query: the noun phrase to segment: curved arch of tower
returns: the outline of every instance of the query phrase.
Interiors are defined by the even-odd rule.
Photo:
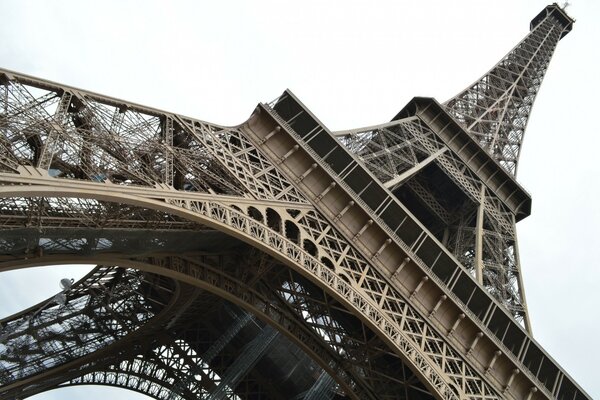
[[[516,242],[515,224],[530,214],[531,198],[515,179],[519,152],[530,110],[556,45],[572,28],[573,21],[558,5],[550,5],[532,20],[531,32],[487,74],[443,105],[431,98],[415,98],[388,123],[332,134],[289,90],[271,103],[259,104],[247,121],[236,127],[221,126],[5,70],[0,71],[0,270],[77,263],[97,265],[78,283],[63,282],[64,290],[46,301],[0,321],[0,398],[19,399],[65,386],[100,384],[133,390],[157,399],[551,399],[577,400],[590,398],[531,337]]]

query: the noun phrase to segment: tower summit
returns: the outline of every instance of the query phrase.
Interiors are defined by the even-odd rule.
[[[574,21],[556,3],[547,7],[532,20],[530,26],[531,32],[489,71],[474,83],[452,98],[444,103],[446,109],[482,147],[490,153],[496,161],[512,174],[516,175],[521,146],[530,112],[546,71],[559,40],[571,31]]]
[[[549,6],[533,20],[531,32],[488,73],[444,105],[431,98],[414,98],[390,123],[332,134],[289,90],[269,104],[259,104],[249,120],[237,127],[225,127],[1,69],[0,73],[0,270],[69,263],[95,263],[99,266],[77,283],[64,285],[58,296],[0,321],[0,398],[18,399],[63,386],[98,384],[127,388],[160,399],[282,399],[586,399],[590,398],[531,337],[517,251],[515,224],[530,213],[531,198],[515,180],[520,147],[533,101],[558,41],[570,31],[573,22],[558,5]]]

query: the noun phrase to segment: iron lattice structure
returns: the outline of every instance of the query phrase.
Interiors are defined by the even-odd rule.
[[[270,104],[260,104],[246,122],[236,127],[225,127],[0,69],[0,270],[54,264],[92,263],[98,266],[87,276],[48,301],[0,321],[0,398],[19,399],[62,386],[96,384],[124,387],[160,399],[345,399],[585,399],[590,398],[531,337],[518,257],[515,223],[529,214],[531,198],[514,180],[520,147],[531,106],[558,41],[571,30],[573,22],[558,5],[548,6],[534,19],[528,36],[481,79],[442,105],[430,98],[414,98],[392,121],[374,127],[331,133],[289,90]]]

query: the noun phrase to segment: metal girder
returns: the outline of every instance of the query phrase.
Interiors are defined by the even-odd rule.
[[[333,221],[347,241],[352,242],[373,268],[396,283],[395,287],[411,300],[422,295],[421,304],[431,304],[423,312],[433,315],[442,304],[457,308],[452,315],[462,315],[455,320],[451,317],[443,331],[451,332],[468,320],[474,323],[473,330],[464,337],[465,341],[462,345],[468,357],[483,341],[492,345],[486,358],[494,365],[499,357],[505,356],[515,361],[522,356],[522,350],[506,348],[506,332],[511,331],[528,336],[509,316],[501,326],[493,327],[495,318],[503,318],[503,307],[495,304],[467,275],[462,275],[461,269],[449,268],[453,262],[431,235],[417,223],[411,226],[406,224],[408,218],[414,218],[391,197],[343,148],[337,147],[335,139],[290,92],[286,91],[282,96],[269,105],[264,105],[248,123],[248,134],[254,136],[257,143],[265,143],[264,150],[272,160],[279,160],[282,169],[329,221]],[[508,396],[515,381],[525,378],[537,387],[531,391],[525,388],[526,396],[534,392],[548,397],[556,387],[552,385],[561,375],[557,371],[545,378],[526,373],[515,377],[508,369],[506,373],[507,383],[491,383],[504,396]],[[274,131],[277,126],[281,126],[280,134],[264,140],[268,132]],[[471,319],[463,318],[465,308],[472,311]],[[481,370],[490,379],[489,366]],[[483,333],[482,327],[487,325],[488,335]],[[478,349],[480,357],[486,352]],[[412,269],[413,263],[420,267]],[[472,286],[473,292],[465,287]]]
[[[204,310],[224,299],[248,311],[283,334],[312,359],[301,365],[318,364],[337,384],[333,384],[317,370],[308,383],[295,376],[299,396],[330,395],[360,398],[528,398],[584,398],[588,397],[512,318],[526,318],[514,227],[520,204],[492,170],[485,158],[466,159],[464,144],[455,149],[443,132],[446,126],[434,126],[440,115],[419,115],[368,129],[348,132],[341,140],[346,150],[289,91],[270,105],[261,105],[247,122],[237,127],[224,127],[60,85],[0,69],[0,227],[1,269],[78,261],[137,268],[139,276],[165,276],[177,280],[187,293],[174,297],[179,310],[153,317],[123,337],[112,331],[129,323],[139,313],[110,309],[102,332],[112,343],[87,354],[66,354],[61,346],[44,346],[55,362],[47,371],[15,367],[28,373],[29,385],[15,375],[7,375],[0,389],[13,396],[39,392],[63,384],[103,383],[125,387],[162,399],[171,397],[196,398],[216,392],[249,398],[277,398],[276,389],[267,390],[266,365],[279,365],[286,356],[276,347],[248,346],[234,374],[231,364],[243,343],[228,342],[207,370],[201,357],[218,339],[208,326],[196,327],[187,310]],[[481,146],[507,171],[514,175],[525,125],[534,98],[557,41],[569,31],[572,21],[555,4],[535,18],[531,33],[485,77],[443,106],[474,139],[476,151]],[[17,353],[22,359],[41,355],[21,345]],[[175,242],[182,237],[193,238],[194,246],[178,248]],[[26,340],[28,335],[16,329],[9,340]],[[55,320],[43,312],[46,324],[32,330],[41,332]],[[381,182],[396,182],[392,195]],[[148,292],[139,298],[140,304],[155,298]],[[406,207],[393,194],[408,196]],[[421,206],[411,203],[410,195],[419,197]],[[211,330],[209,341],[196,339]],[[198,296],[197,287],[211,294]]]
[[[253,308],[259,307],[263,310],[258,314],[274,323],[289,336],[295,337],[304,347],[308,346],[313,354],[325,355],[317,342],[326,339],[330,344],[325,346],[330,357],[325,364],[329,369],[335,365],[330,358],[333,353],[335,358],[346,358],[338,372],[344,375],[354,370],[356,374],[365,375],[360,379],[373,385],[372,390],[378,393],[377,398],[396,398],[401,387],[414,386],[416,390],[425,394],[426,390],[416,379],[403,381],[398,378],[391,379],[398,367],[402,365],[401,361],[392,362],[395,358],[375,336],[354,317],[335,302],[324,297],[324,292],[313,285],[290,272],[282,274],[281,266],[270,269],[270,273],[257,278],[248,276],[248,266],[239,263],[241,255],[234,253],[227,256],[208,255],[200,257],[196,257],[197,261],[181,259],[174,257],[150,258],[133,260],[124,259],[119,263],[134,265],[139,268],[143,264],[147,267],[154,266],[154,272],[164,273],[168,270],[186,275],[189,282],[200,282],[211,290],[225,290],[234,298]],[[203,309],[205,313],[207,305],[191,303],[176,320],[167,323],[167,329],[154,323],[154,328],[143,331],[139,335],[145,335],[147,339],[143,340],[139,337],[134,339],[135,346],[126,346],[127,338],[120,344],[121,354],[115,350],[104,354],[104,358],[97,356],[93,363],[89,364],[78,362],[80,367],[69,375],[63,374],[57,377],[47,376],[29,389],[35,392],[48,387],[46,381],[52,384],[61,383],[55,379],[65,379],[72,375],[73,384],[96,382],[106,384],[126,384],[116,379],[107,376],[113,374],[132,374],[135,369],[137,378],[132,380],[130,384],[140,385],[146,368],[140,371],[143,365],[158,365],[156,359],[147,357],[148,350],[142,351],[138,346],[146,346],[147,341],[151,349],[169,349],[173,347],[172,342],[149,338],[171,336],[175,341],[191,343],[189,338],[198,336],[190,326],[194,326],[198,323],[188,317]],[[167,378],[175,373],[166,374],[164,365],[145,372],[156,385],[144,384],[147,389],[156,388],[157,379],[172,387]],[[232,276],[240,274],[244,275],[260,292],[244,286]],[[199,346],[193,345],[197,353],[203,357],[196,362],[208,362],[216,357],[201,352]],[[219,374],[226,372],[223,368],[211,363],[212,370]],[[273,298],[272,287],[282,286],[277,298]],[[304,328],[293,328],[293,320],[301,324],[309,324]],[[185,303],[189,298],[189,294],[180,296],[179,304]],[[169,362],[172,368],[185,366],[176,362]],[[160,354],[170,355],[174,350],[161,350]],[[155,397],[162,398],[163,391],[157,391]],[[354,385],[353,390],[360,394],[360,389]],[[213,263],[220,267],[209,267],[207,263]],[[364,392],[359,398],[371,397]],[[360,364],[368,361],[368,368]],[[270,296],[271,300],[265,301],[264,296]],[[140,352],[144,355],[143,360],[139,360]],[[50,326],[54,321],[50,317],[48,323]],[[157,329],[162,333],[158,335],[153,332]],[[137,348],[136,352],[130,353],[131,348]],[[293,311],[297,307],[304,312]],[[163,318],[163,326],[169,319]],[[351,332],[346,330],[352,327],[356,328]],[[210,339],[206,338],[205,343],[210,344]],[[401,386],[394,389],[394,383]],[[170,332],[178,332],[176,337]],[[73,364],[79,360],[69,360]],[[284,318],[282,311],[289,316]],[[255,257],[246,257],[247,261]],[[44,263],[42,259],[35,263]],[[357,364],[352,369],[350,364]],[[357,350],[362,356],[358,357]],[[227,277],[227,273],[234,275]],[[215,280],[219,275],[223,277]],[[348,394],[348,385],[345,390]]]
[[[73,373],[74,366],[68,364],[74,362],[84,363],[90,359],[90,355],[120,344],[126,337],[135,336],[142,327],[165,318],[178,296],[178,286],[169,280],[160,281],[137,271],[104,267],[99,267],[72,288],[39,305],[1,321],[2,350],[0,354],[2,373],[0,391],[3,397],[12,398],[25,389],[36,391],[38,381],[43,380],[49,375]]]

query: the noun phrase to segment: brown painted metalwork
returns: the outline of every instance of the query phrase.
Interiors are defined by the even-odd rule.
[[[121,387],[161,399],[282,399],[286,398],[325,399],[583,399],[590,398],[531,337],[519,265],[515,224],[530,213],[531,198],[514,177],[529,111],[556,45],[574,23],[558,5],[551,5],[533,20],[530,34],[482,78],[443,105],[426,98],[414,98],[390,123],[333,134],[290,92],[257,107],[248,121],[238,127],[225,127],[0,69],[0,270],[72,263],[98,264],[88,276],[51,299],[0,322],[0,397],[13,400],[67,385],[101,384]]]

